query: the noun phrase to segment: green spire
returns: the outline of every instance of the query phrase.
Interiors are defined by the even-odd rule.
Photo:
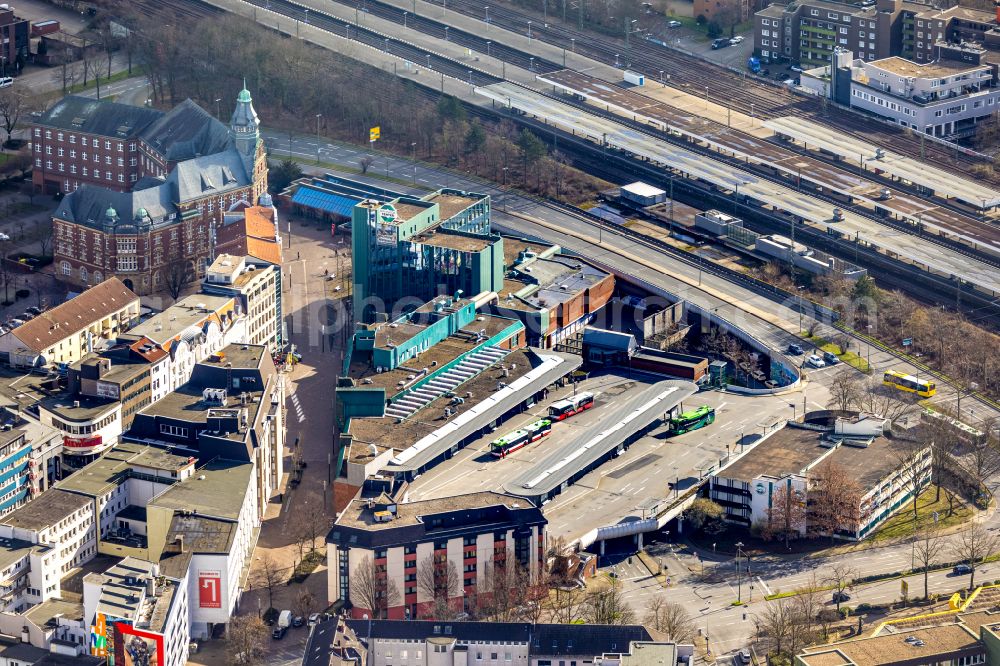
[[[250,93],[246,86],[246,81],[244,76],[243,84],[243,88],[240,92],[237,99],[238,103],[251,103],[252,101]]]

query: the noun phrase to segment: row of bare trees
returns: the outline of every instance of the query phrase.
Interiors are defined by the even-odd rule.
[[[570,167],[567,158],[549,148],[537,135],[517,130],[513,122],[488,123],[468,118],[462,104],[448,95],[433,101],[411,83],[337,53],[316,48],[301,40],[289,40],[253,22],[233,16],[204,20],[192,25],[162,25],[161,21],[123,9],[137,31],[131,41],[135,56],[149,78],[155,103],[171,105],[189,97],[212,109],[217,99],[230,100],[246,80],[259,113],[269,127],[318,134],[356,143],[367,142],[370,127],[381,126],[380,148],[406,156],[435,160],[501,182],[569,200],[580,201],[607,184]],[[364,170],[371,161],[360,164]]]

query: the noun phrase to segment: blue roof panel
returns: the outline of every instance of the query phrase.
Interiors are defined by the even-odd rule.
[[[293,203],[350,218],[354,208],[360,200],[315,189],[309,185],[303,184],[296,191],[292,198]]]

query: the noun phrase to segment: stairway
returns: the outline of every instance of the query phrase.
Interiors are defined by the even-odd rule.
[[[473,378],[489,367],[500,362],[510,351],[493,346],[486,346],[468,355],[457,364],[438,375],[434,375],[430,380],[396,400],[386,410],[386,415],[401,419],[409,417],[446,392],[453,391],[460,385]]]

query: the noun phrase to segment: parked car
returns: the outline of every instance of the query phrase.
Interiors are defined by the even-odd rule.
[[[15,80],[11,77],[2,77],[0,80],[0,88],[4,88],[12,86]]]
[[[711,48],[714,50],[724,48],[730,46],[730,41],[726,38],[718,38],[713,40]]]
[[[295,616],[292,620],[291,626],[295,628],[301,628],[304,624],[304,620],[302,616]]]
[[[793,64],[794,65],[791,65],[789,69],[794,72],[799,73],[803,72],[803,68],[801,66]]]
[[[672,20],[667,23],[668,28],[681,28],[683,24],[679,21],[675,20]]]
[[[972,569],[969,565],[965,564],[960,564],[953,567],[952,574],[955,575],[966,575],[972,573]]]
[[[10,240],[10,236],[4,233],[0,232],[0,241],[8,241]]]
[[[42,310],[40,308],[33,306],[26,308],[26,312],[30,313],[37,316],[41,314]]]
[[[742,649],[737,653],[736,657],[739,663],[743,666],[748,666],[751,662],[751,658],[750,653],[748,649]]]
[[[823,359],[827,365],[835,365],[841,361],[837,356],[837,355],[831,352],[827,351],[823,353]]]
[[[29,321],[35,318],[36,315],[33,314],[29,312],[24,312],[19,315],[19,318],[25,321]]]
[[[735,45],[739,44],[743,42],[745,38],[741,35],[737,35],[729,40],[731,45]]]
[[[849,601],[851,597],[847,592],[843,591],[838,591],[833,593],[832,600],[835,603],[843,603]]]
[[[787,353],[794,355],[802,355],[804,352],[803,348],[798,344],[792,343],[786,348]]]
[[[281,640],[285,635],[289,627],[278,626],[273,629],[272,634],[272,638],[275,640]]]
[[[817,354],[812,354],[807,358],[806,363],[811,366],[815,368],[822,368],[826,366],[826,364],[821,357]]]
[[[319,613],[311,613],[308,618],[307,625],[310,627],[314,626],[320,622],[320,617],[321,617]]]
[[[9,324],[13,327],[17,327],[22,325],[26,322],[20,319],[15,318],[10,320],[9,319]]]

